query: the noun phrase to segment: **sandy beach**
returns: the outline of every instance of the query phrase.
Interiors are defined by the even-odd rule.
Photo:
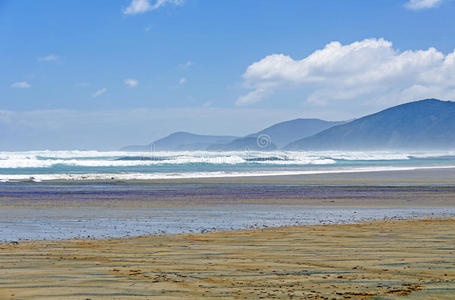
[[[196,179],[136,182],[60,183],[7,183],[0,186],[0,242],[31,240],[51,240],[77,238],[117,238],[144,235],[192,233],[226,230],[236,230],[282,226],[355,223],[384,218],[405,219],[428,217],[455,218],[454,186],[455,172],[447,169],[424,170],[294,176]]]
[[[351,298],[388,299],[405,296],[415,299],[451,299],[455,293],[455,219],[382,221],[351,225],[301,226],[189,235],[172,235],[100,240],[35,241],[17,243],[4,243],[0,245],[0,299],[248,299],[347,299]]]
[[[137,0],[97,1],[0,1],[0,300],[227,300],[288,299],[455,300],[455,0],[346,1],[324,0],[261,1]]]
[[[454,189],[455,175],[450,170],[422,170],[420,171],[364,173],[300,176],[178,180],[125,183],[69,184],[11,184],[3,186],[0,195],[0,233],[4,241],[0,245],[0,299],[312,299],[392,299],[405,296],[414,299],[452,299],[455,292],[455,248]]]

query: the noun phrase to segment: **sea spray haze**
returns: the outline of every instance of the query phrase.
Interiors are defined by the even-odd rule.
[[[0,152],[0,181],[6,182],[17,181],[42,181],[51,180],[76,181],[97,180],[106,181],[129,180],[143,180],[173,178],[188,178],[238,176],[262,176],[343,172],[358,171],[403,170],[416,168],[445,167],[455,166],[455,151],[434,151],[414,152],[392,151],[360,152],[332,151],[285,151],[277,150],[267,152],[255,151],[209,152],[205,151],[163,152],[109,152],[87,151],[40,151],[18,152]]]
[[[0,181],[87,180],[142,180],[172,178],[190,178],[234,176],[265,176],[276,175],[391,170],[438,167],[455,167],[455,102],[428,99],[396,106],[362,118],[347,122],[330,122],[312,119],[300,119],[279,123],[263,130],[245,137],[200,135],[180,132],[168,136],[145,146],[131,146],[115,152],[83,151],[48,151],[0,152]],[[277,145],[282,145],[298,136],[304,136],[281,149]],[[358,152],[367,148],[368,152]]]

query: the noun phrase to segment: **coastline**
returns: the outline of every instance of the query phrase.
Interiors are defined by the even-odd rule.
[[[384,173],[427,171],[454,170],[455,166],[451,165],[441,165],[437,166],[411,166],[405,167],[395,166],[363,167],[347,168],[292,171],[268,171],[246,172],[204,172],[182,173],[117,173],[57,174],[0,174],[0,183],[18,183],[22,182],[37,183],[63,184],[84,183],[106,183],[119,182],[140,183],[145,184],[147,183],[174,182],[198,180],[239,180],[255,178],[297,177],[320,175],[329,176],[334,175]]]
[[[243,214],[255,222],[265,217],[250,213],[263,210],[268,219],[275,214],[286,221],[290,218],[284,212],[318,217],[314,212],[324,212],[329,221],[338,215],[354,218],[366,211],[377,215],[385,209],[392,214],[384,220],[358,220],[347,224],[305,225],[293,226],[289,223],[272,223],[273,227],[261,226],[257,229],[232,230],[228,227],[202,234],[165,234],[158,232],[154,235],[132,234],[140,236],[115,238],[111,236],[79,235],[82,239],[61,239],[47,236],[47,240],[17,241],[0,244],[1,285],[0,299],[145,299],[190,299],[215,298],[232,299],[315,298],[391,298],[402,296],[449,299],[455,290],[455,218],[421,218],[436,210],[455,210],[455,172],[451,169],[425,169],[417,170],[237,178],[182,179],[140,182],[78,183],[2,183],[0,206],[6,224],[20,224],[29,235],[39,219],[47,221],[62,218],[64,223],[54,223],[56,229],[65,232],[82,224],[85,231],[90,223],[87,212],[96,220],[126,219],[126,223],[116,225],[122,228],[141,218],[141,214],[152,212],[161,217],[171,216],[180,224],[194,224],[193,220],[207,220],[207,226],[196,232],[204,232],[214,220],[225,220],[230,225],[235,217]],[[405,220],[389,219],[401,211],[408,211],[412,214]],[[95,222],[93,227],[105,233],[112,223],[104,227]],[[42,223],[37,233],[49,228],[49,223]],[[181,218],[184,211],[190,219]],[[9,226],[5,230],[13,232]]]
[[[147,234],[169,234],[272,227],[276,226],[341,223],[355,223],[367,220],[388,218],[451,217],[455,216],[455,172],[451,169],[434,169],[429,170],[399,171],[266,177],[176,180],[168,181],[59,184],[43,183],[13,183],[1,184],[0,195],[0,241],[14,241],[35,239],[100,238],[135,236]]]
[[[299,298],[361,298],[409,296],[416,298],[428,298],[449,299],[455,290],[455,219],[386,220],[344,225],[298,226],[200,234],[187,234],[137,237],[131,238],[95,240],[35,241],[0,244],[0,264],[2,268],[0,293],[7,299],[23,298],[34,299],[78,299],[85,298],[108,299],[116,298],[129,299],[143,299],[149,297],[156,299],[195,299],[220,297],[224,299]]]

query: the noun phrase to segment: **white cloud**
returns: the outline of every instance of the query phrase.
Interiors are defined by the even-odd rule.
[[[38,61],[42,61],[47,62],[56,61],[58,60],[58,56],[57,56],[53,54],[50,54],[44,57],[40,57],[39,56]]]
[[[188,61],[185,63],[180,65],[181,68],[186,69],[191,68],[189,67],[193,66],[194,63],[192,61]]]
[[[413,10],[418,10],[432,8],[439,6],[441,4],[442,0],[409,0],[405,5],[406,8]]]
[[[86,82],[79,82],[75,83],[75,86],[78,87],[85,87],[90,86],[90,83]]]
[[[183,79],[182,77],[179,81],[179,84],[182,85],[186,83],[187,81],[187,79],[183,77]]]
[[[184,0],[156,0],[153,5],[150,0],[132,0],[132,1],[128,7],[122,12],[125,14],[133,15],[138,14],[140,14],[155,10],[167,4],[182,5],[184,2]]]
[[[138,80],[132,78],[128,78],[124,80],[124,82],[127,86],[131,87],[135,87],[139,84]]]
[[[426,50],[414,50],[400,51],[392,47],[392,43],[383,39],[366,39],[346,45],[336,42],[331,42],[323,48],[300,60],[296,60],[284,54],[273,54],[249,66],[243,76],[246,86],[253,90],[237,100],[236,105],[246,105],[258,102],[269,96],[279,89],[297,88],[302,89],[308,102],[326,104],[331,101],[338,100],[379,103],[390,105],[411,100],[431,97],[455,99],[455,52],[445,55],[434,48],[430,48]]]
[[[92,95],[93,98],[99,97],[100,96],[107,92],[107,89],[105,88],[101,88],[103,89],[98,90],[94,93]]]
[[[15,88],[24,89],[30,88],[31,86],[28,82],[24,81],[22,82],[15,82],[11,84],[11,88]]]

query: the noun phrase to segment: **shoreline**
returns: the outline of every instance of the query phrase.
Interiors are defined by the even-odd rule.
[[[399,208],[388,207],[380,208],[309,206],[290,206],[286,207],[251,205],[252,206],[199,208],[155,209],[153,213],[144,213],[138,210],[120,209],[114,210],[105,208],[96,210],[88,209],[79,209],[76,213],[71,209],[57,209],[53,210],[33,209],[7,209],[0,214],[0,243],[34,241],[61,241],[75,239],[82,239],[98,240],[170,235],[191,234],[201,234],[215,232],[222,232],[226,233],[247,230],[262,230],[268,228],[281,228],[293,226],[342,225],[353,225],[374,222],[401,220],[438,219],[455,218],[455,208],[413,208],[409,207]],[[6,217],[13,214],[15,217]],[[102,217],[97,216],[101,213]]]
[[[288,177],[310,176],[317,175],[331,175],[384,173],[426,171],[449,170],[455,169],[455,166],[450,165],[446,166],[420,166],[398,167],[386,167],[388,166],[329,170],[331,169],[319,170],[285,171],[266,171],[253,173],[241,172],[234,172],[230,173],[222,172],[212,172],[190,173],[193,175],[170,173],[165,173],[161,174],[157,173],[116,173],[58,174],[0,174],[0,183],[31,183],[56,184],[95,183],[105,183],[120,182],[135,183],[139,184],[180,181],[217,180],[235,180],[265,178]]]
[[[118,239],[92,240],[34,241],[0,244],[0,264],[2,268],[0,293],[7,299],[23,298],[38,299],[79,299],[84,298],[111,299],[116,297],[130,299],[143,299],[149,297],[156,299],[196,299],[221,297],[225,299],[321,298],[328,297],[337,299],[409,296],[417,298],[433,298],[449,299],[455,289],[455,218],[446,219],[391,220],[367,222],[358,224],[295,226],[226,232],[135,237]]]
[[[299,224],[340,223],[354,222],[370,219],[397,217],[405,218],[431,216],[453,216],[455,208],[455,172],[451,169],[424,170],[299,176],[217,179],[181,180],[141,183],[119,182],[111,184],[50,184],[26,183],[2,184],[0,191],[0,240],[36,239],[57,239],[88,236],[101,238],[164,233],[197,232]]]
[[[322,228],[361,227],[387,224],[410,223],[432,222],[436,223],[443,222],[447,222],[455,224],[455,216],[446,217],[442,216],[422,216],[424,217],[402,218],[396,218],[394,217],[378,219],[367,219],[354,222],[342,223],[303,224],[296,224],[276,226],[256,228],[247,228],[227,230],[217,230],[201,232],[166,233],[162,234],[149,234],[133,236],[97,238],[73,238],[50,240],[36,240],[6,241],[0,241],[0,250],[5,249],[4,246],[33,244],[60,243],[85,242],[118,242],[139,240],[143,239],[164,238],[196,237],[201,236],[201,238],[206,235],[223,235],[228,236],[231,234],[254,233],[271,231],[275,231],[299,229]]]

